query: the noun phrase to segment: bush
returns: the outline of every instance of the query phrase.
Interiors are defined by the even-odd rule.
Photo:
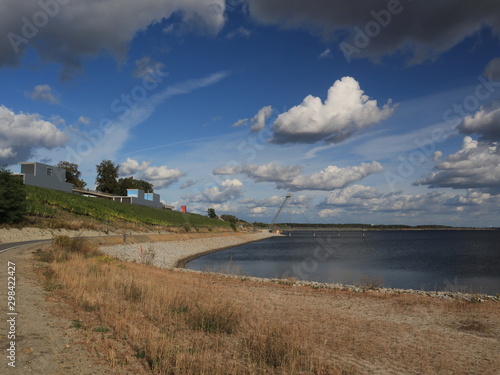
[[[26,212],[26,192],[24,186],[24,184],[19,176],[13,176],[10,171],[1,166],[0,171],[0,223],[4,223],[11,224],[22,221]]]

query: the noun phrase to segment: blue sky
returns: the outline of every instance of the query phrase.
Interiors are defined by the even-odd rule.
[[[233,214],[248,221],[270,222],[287,192],[294,194],[280,220],[295,222],[401,224],[439,224],[473,226],[500,226],[500,39],[500,3],[484,0],[477,2],[440,0],[430,3],[392,0],[363,2],[259,0],[164,0],[132,1],[29,0],[0,3],[0,163],[17,172],[17,162],[38,161],[55,164],[62,160],[77,163],[89,188],[95,186],[95,165],[108,158],[120,166],[120,174],[150,181],[166,203],[202,214],[211,206],[219,214]]]

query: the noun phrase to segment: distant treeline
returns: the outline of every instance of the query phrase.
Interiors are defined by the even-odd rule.
[[[382,225],[377,225],[358,223],[334,224],[324,224],[302,223],[278,223],[274,225],[279,228],[287,228],[291,229],[298,228],[330,229],[344,229],[348,228],[367,229],[390,230],[399,229],[450,229],[455,228],[451,226],[439,225],[419,225],[415,226],[394,224]],[[268,227],[270,224],[255,222],[252,224],[257,227]]]

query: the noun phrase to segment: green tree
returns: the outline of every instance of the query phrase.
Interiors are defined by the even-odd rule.
[[[81,177],[81,173],[78,169],[78,165],[73,163],[70,163],[66,161],[60,161],[57,165],[57,167],[66,169],[66,182],[71,183],[75,186],[79,188],[83,188],[86,186],[86,182],[83,181],[80,177]]]
[[[211,218],[217,218],[217,215],[214,208],[208,208],[207,213],[208,217]]]
[[[234,215],[230,215],[224,214],[225,215],[221,215],[221,219],[227,222],[228,222],[236,224],[237,223],[239,219],[235,216]]]
[[[15,176],[11,174],[11,172],[4,167],[0,167],[0,223],[12,224],[21,221],[26,213],[26,193],[23,182],[20,176]]]
[[[109,160],[104,160],[98,165],[96,165],[97,172],[96,183],[96,189],[102,192],[111,194],[120,195],[120,186],[117,180],[118,176],[119,166],[115,166],[113,162]]]
[[[133,177],[128,177],[124,178],[120,178],[118,181],[120,188],[120,195],[124,196],[127,195],[127,189],[140,189],[147,193],[153,193],[154,191],[154,186],[150,183],[146,181],[138,179],[134,179]]]

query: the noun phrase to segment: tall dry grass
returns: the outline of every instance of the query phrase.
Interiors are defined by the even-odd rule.
[[[65,252],[66,256],[48,256],[42,252],[39,257],[49,262],[44,272],[54,291],[63,295],[82,312],[83,322],[89,343],[113,366],[127,366],[132,356],[143,363],[145,371],[154,374],[330,374],[389,373],[427,374],[444,373],[463,374],[470,373],[493,374],[499,363],[492,355],[498,348],[498,303],[469,304],[409,296],[397,296],[318,290],[281,285],[269,285],[220,278],[215,276],[173,272],[135,263],[125,263],[88,250],[72,251],[76,246],[63,240],[54,242],[53,253]]]

